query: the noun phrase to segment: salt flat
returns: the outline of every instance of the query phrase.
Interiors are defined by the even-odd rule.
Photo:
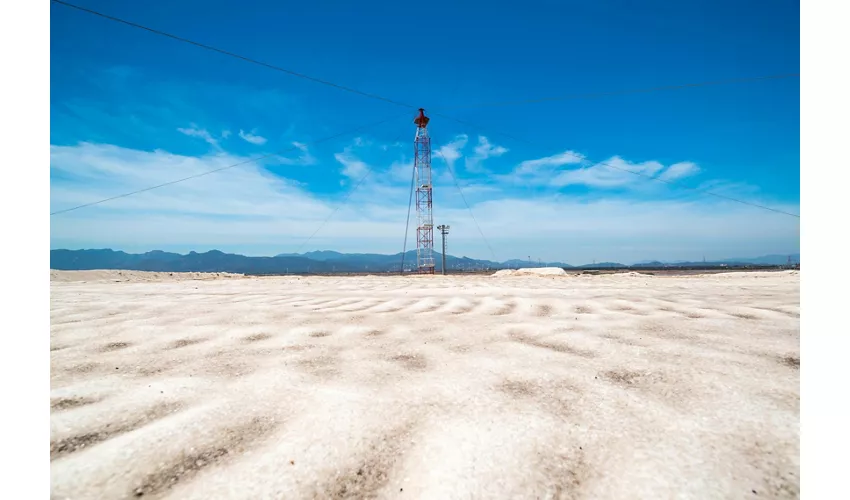
[[[226,275],[178,275],[125,272],[51,273],[51,497],[82,499],[157,497],[197,499],[402,498],[425,499],[482,498],[799,498],[799,276],[796,272],[723,274],[681,277],[632,275],[538,276],[240,278]]]

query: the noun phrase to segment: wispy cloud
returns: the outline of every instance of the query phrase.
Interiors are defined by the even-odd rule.
[[[486,159],[500,156],[508,152],[508,149],[502,146],[491,144],[486,136],[478,136],[478,141],[473,150],[472,154],[465,156],[463,152],[470,138],[465,134],[459,134],[452,141],[439,147],[435,151],[435,156],[444,160],[452,170],[458,159],[465,158],[465,171],[472,173],[487,173],[481,164]]]
[[[508,149],[502,146],[491,144],[486,136],[478,136],[478,143],[475,147],[472,155],[466,158],[465,167],[468,172],[477,173],[485,173],[488,171],[482,167],[481,163],[489,158],[499,157],[508,152]]]
[[[478,145],[474,148],[475,157],[483,160],[492,157],[497,157],[509,151],[506,147],[491,144],[486,136],[479,136]]]
[[[551,179],[550,185],[557,187],[562,187],[570,185],[583,185],[595,188],[627,188],[631,189],[646,188],[654,185],[648,183],[651,178],[662,179],[669,182],[688,176],[697,174],[700,170],[696,164],[689,162],[681,162],[666,167],[658,161],[647,161],[639,163],[630,162],[618,156],[585,168],[561,171]]]
[[[441,146],[436,150],[441,157],[448,164],[450,168],[453,168],[455,163],[462,155],[462,151],[465,147],[468,141],[468,137],[466,134],[462,134],[455,137],[453,141],[447,144]]]
[[[521,175],[539,173],[542,169],[547,168],[551,169],[557,167],[570,164],[577,164],[584,161],[584,155],[568,150],[558,154],[538,159],[524,161],[517,166],[513,173]]]
[[[573,185],[580,185],[600,189],[644,189],[652,186],[648,181],[653,178],[670,182],[700,173],[701,169],[694,162],[681,162],[666,166],[657,161],[632,162],[616,156],[601,162],[589,163],[582,154],[569,150],[552,156],[520,162],[510,175],[498,177],[505,182],[521,182],[534,185],[546,185],[557,188]]]
[[[345,151],[340,153],[336,153],[334,157],[343,167],[340,172],[343,176],[351,180],[360,180],[370,169],[366,163],[359,159],[350,151]]]
[[[689,162],[682,162],[671,165],[658,178],[663,180],[672,181],[698,174],[702,170],[695,163]]]
[[[159,150],[149,152],[101,144],[82,143],[76,146],[51,146],[51,172],[62,176],[51,185],[51,209],[60,209],[155,185],[198,174],[244,161],[246,157],[222,153],[210,154],[198,157],[179,155]],[[181,183],[117,200],[99,210],[127,213],[131,220],[151,214],[206,216],[247,216],[265,217],[282,208],[281,203],[293,205],[289,208],[304,215],[305,211],[322,211],[322,205],[301,190],[296,183],[268,172],[261,165],[249,163]]]
[[[410,180],[412,169],[412,160],[408,159],[405,155],[397,156],[397,153],[389,154],[385,152],[394,146],[377,144],[372,140],[358,136],[340,152],[334,154],[334,158],[342,167],[340,174],[349,180],[360,181],[370,171],[380,175],[368,177],[369,185],[373,186],[377,184],[395,183],[404,188]],[[372,159],[368,163],[362,159],[364,156]],[[381,153],[375,154],[378,149]]]
[[[318,160],[310,152],[308,145],[297,141],[292,141],[292,147],[300,152],[299,156],[295,158],[291,158],[287,156],[277,155],[271,160],[279,164],[286,165],[299,165],[303,166],[316,164]]]
[[[262,145],[267,142],[267,138],[255,134],[254,131],[248,132],[243,131],[245,130],[240,130],[239,135],[242,139],[252,144],[258,145]]]
[[[195,124],[193,122],[190,127],[186,128],[178,128],[177,130],[185,135],[192,137],[196,137],[204,140],[204,141],[217,148],[219,147],[219,143],[217,139],[212,136],[206,129],[200,128]]]
[[[646,179],[640,179],[637,174],[651,178],[664,169],[664,165],[656,161],[650,161],[639,163],[632,163],[616,156],[603,162],[598,163],[586,168],[562,171],[553,177],[550,182],[551,186],[561,187],[571,185],[584,185],[597,188],[608,188],[634,186],[646,182]]]

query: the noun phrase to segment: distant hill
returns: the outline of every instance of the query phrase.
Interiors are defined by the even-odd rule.
[[[308,258],[312,260],[323,261],[333,260],[343,258],[347,255],[336,251],[331,251],[316,251],[308,252],[304,254],[299,254],[295,253],[283,254],[276,255],[275,257],[290,257],[295,256]]]
[[[623,264],[614,262],[600,262],[602,263],[591,264],[587,264],[576,267],[585,269],[589,268],[600,269],[606,268],[604,269],[615,268],[623,268],[630,267]]]
[[[727,259],[711,261],[684,261],[666,262],[652,261],[637,263],[630,267],[652,267],[675,266],[683,267],[704,266],[724,266],[773,265],[778,266],[787,264],[789,259],[789,254],[781,255],[769,255],[751,258],[743,258]],[[800,253],[795,254],[790,254],[791,263],[796,264],[800,262]]]
[[[786,255],[769,255],[753,258],[744,258],[730,259],[719,261],[723,263],[744,262],[749,264],[768,265],[784,265],[788,263],[789,255],[785,254]],[[790,254],[791,263],[795,264],[800,262],[800,253]]]
[[[282,254],[272,257],[250,257],[213,250],[204,253],[190,252],[186,255],[157,251],[135,254],[107,249],[83,250],[61,250],[51,250],[50,269],[69,270],[115,269],[169,272],[225,272],[253,274],[360,272],[380,272],[399,271],[402,264],[402,254],[387,255],[377,254],[345,254],[331,251],[309,252],[305,254]],[[446,264],[448,270],[467,270],[500,269],[502,265],[493,262],[447,255]],[[412,269],[416,262],[416,250],[405,252],[404,259],[405,269]],[[441,254],[435,253],[436,270],[442,271]]]
[[[258,274],[263,273],[306,272],[308,269],[313,272],[324,272],[332,268],[329,264],[300,257],[250,257],[234,254],[227,254],[217,250],[201,253],[191,252],[185,255],[156,251],[139,254],[130,254],[109,249],[99,250],[51,250],[51,269],[64,270],[117,269],[147,271],[174,272],[225,272]]]
[[[404,261],[405,270],[413,270],[416,262],[416,250],[389,255],[379,254],[347,254],[329,250],[308,252],[303,254],[280,254],[273,257],[252,257],[213,250],[204,253],[190,252],[184,255],[156,250],[140,254],[134,254],[107,249],[73,250],[51,250],[50,259],[51,269],[66,270],[116,269],[169,272],[225,272],[254,274],[361,272],[397,272]],[[788,260],[788,255],[770,255],[746,259],[733,259],[711,262],[687,262],[665,263],[658,261],[647,261],[629,266],[614,262],[605,262],[575,266],[560,262],[536,263],[521,259],[515,259],[499,262],[446,255],[447,270],[472,271],[491,269],[534,267],[554,267],[582,269],[616,269],[650,267],[666,267],[772,265],[785,265]],[[441,253],[434,252],[436,270],[441,273]],[[799,254],[791,255],[793,263],[799,263]]]

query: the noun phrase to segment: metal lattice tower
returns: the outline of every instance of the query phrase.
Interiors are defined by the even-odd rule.
[[[430,138],[427,129],[429,118],[425,116],[424,109],[420,108],[419,115],[413,120],[417,127],[414,143],[414,165],[416,188],[416,207],[418,223],[417,230],[417,268],[420,273],[433,274],[435,269],[433,250],[434,241],[433,234],[431,152]]]

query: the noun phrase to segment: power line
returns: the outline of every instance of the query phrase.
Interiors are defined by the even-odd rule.
[[[50,0],[54,3],[82,11],[106,19],[185,43],[231,57],[297,77],[356,94],[400,106],[416,109],[417,107],[378,95],[365,92],[321,79],[244,56],[169,33],[132,22],[60,0]]]
[[[50,213],[51,216],[69,212],[83,208],[88,207],[145,192],[197,178],[232,168],[259,161],[274,156],[293,151],[300,148],[294,146],[289,148],[279,151],[248,159],[237,163],[203,172],[179,179],[152,186],[138,190],[103,199]],[[386,122],[397,116],[395,113],[391,117],[366,125],[347,130],[312,142],[307,144],[315,145],[324,142],[358,131],[376,126]]]
[[[404,242],[402,254],[401,259],[401,274],[405,273],[404,272],[404,263],[406,251],[406,247],[409,229],[409,224],[411,208],[412,204],[415,181],[416,170],[412,168],[411,174],[411,178],[409,198],[406,221]]]
[[[730,84],[782,79],[800,76],[800,73],[785,73],[752,77],[744,77],[682,84],[641,88],[589,93],[521,100],[481,103],[464,106],[454,106],[442,109],[465,109],[489,107],[497,107],[560,101],[586,99],[623,95],[646,93],[668,90],[673,90]]]
[[[480,227],[469,204],[466,199],[461,187],[460,186],[451,165],[437,148],[435,151],[443,160],[446,164],[447,168],[450,173],[463,201],[466,206],[475,225],[479,233],[490,251],[494,261],[497,260],[494,252],[492,248]]]
[[[592,162],[581,156],[568,151],[565,153],[582,161],[604,166],[635,175],[644,177],[650,180],[661,182],[670,185],[684,188],[719,198],[793,217],[800,218],[800,215],[774,208],[720,194],[710,191],[685,184],[651,176],[644,173],[627,169],[604,162]],[[433,113],[433,115],[448,119],[464,125],[480,129],[481,127],[472,123],[439,113]],[[532,145],[537,145],[529,141],[503,132],[495,131],[494,132],[517,141]]]

